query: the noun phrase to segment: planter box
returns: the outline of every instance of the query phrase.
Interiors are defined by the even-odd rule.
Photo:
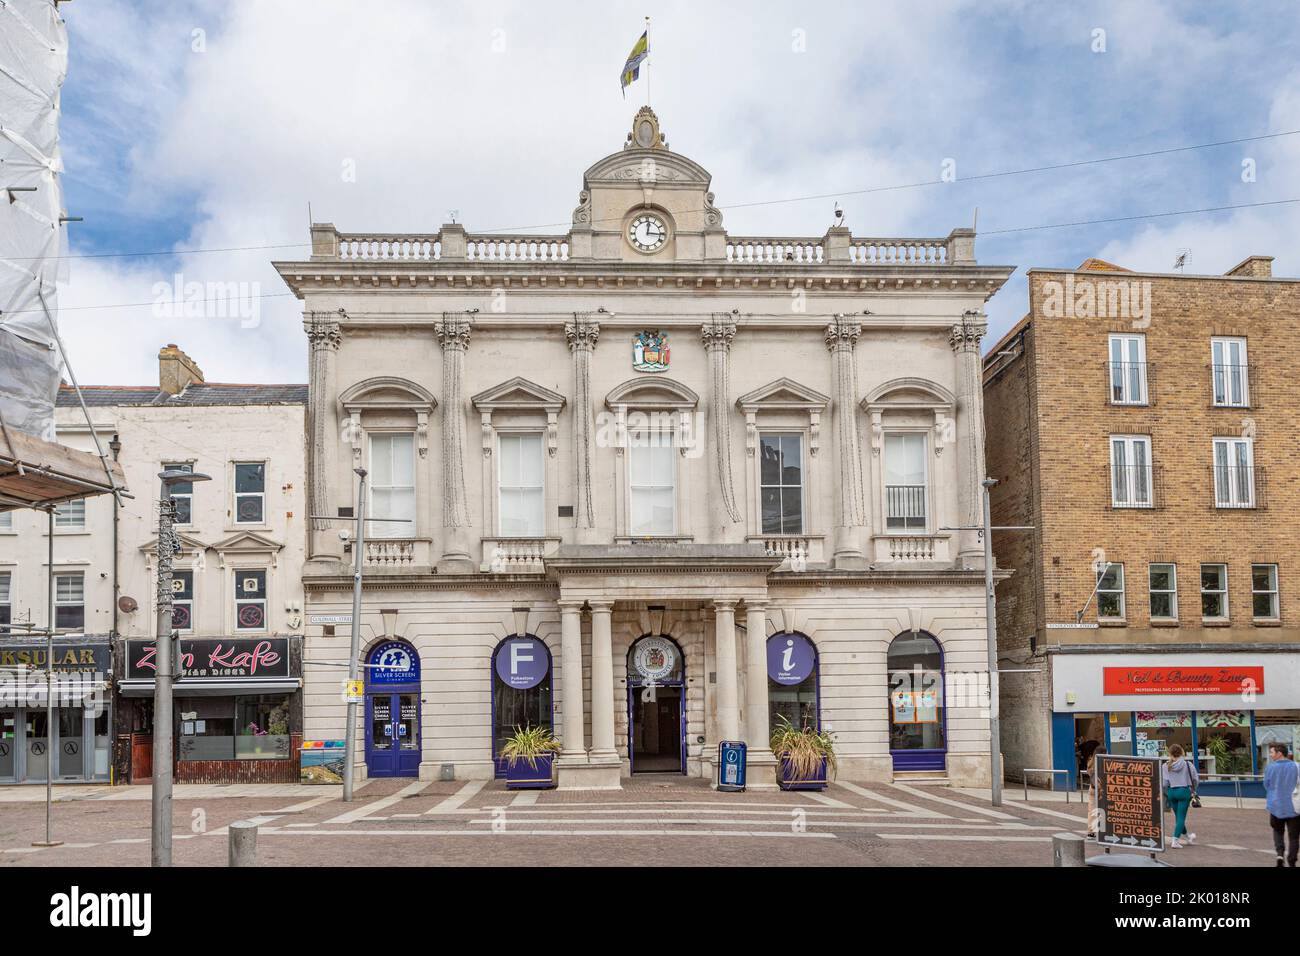
[[[531,763],[528,759],[519,759],[512,765],[506,764],[506,784],[508,790],[534,789],[553,789],[556,785],[554,777],[554,754],[538,755]]]
[[[828,764],[826,757],[822,759],[818,768],[811,778],[796,778],[790,763],[788,754],[781,754],[778,766],[778,782],[780,789],[789,791],[800,790],[824,790],[828,782],[827,776]]]

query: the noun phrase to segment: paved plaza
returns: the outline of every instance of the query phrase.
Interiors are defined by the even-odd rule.
[[[1085,830],[1086,810],[1077,797],[1031,790],[1027,805],[1019,789],[1008,788],[1003,808],[990,808],[987,792],[926,785],[837,782],[821,793],[752,792],[720,794],[698,779],[645,776],[626,782],[623,791],[507,791],[502,782],[365,781],[352,804],[341,803],[341,789],[290,785],[182,785],[176,786],[174,852],[176,865],[225,866],[228,824],[245,819],[259,823],[259,862],[264,865],[780,865],[1051,866],[1051,835]],[[50,849],[30,846],[45,835],[44,788],[11,787],[0,790],[0,866],[147,866],[149,861],[150,789],[146,786],[55,788],[54,836],[64,844]],[[1209,798],[1191,819],[1197,845],[1164,853],[1162,859],[1177,866],[1274,866],[1270,834],[1262,801]]]

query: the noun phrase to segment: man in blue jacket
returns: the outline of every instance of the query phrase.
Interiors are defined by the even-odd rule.
[[[1296,867],[1298,851],[1300,851],[1300,814],[1294,804],[1293,797],[1300,770],[1290,757],[1287,745],[1278,741],[1269,744],[1270,760],[1265,773],[1266,807],[1269,813],[1276,853],[1276,867],[1283,867],[1285,856],[1287,866]]]

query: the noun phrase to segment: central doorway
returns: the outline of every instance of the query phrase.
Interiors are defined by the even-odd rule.
[[[633,643],[628,654],[628,752],[631,773],[668,773],[685,775],[686,770],[686,709],[684,705],[684,658],[680,647],[669,636],[644,636]]]
[[[367,657],[366,680],[365,756],[368,777],[417,777],[422,756],[420,661],[416,650],[405,641],[388,640],[373,648]]]

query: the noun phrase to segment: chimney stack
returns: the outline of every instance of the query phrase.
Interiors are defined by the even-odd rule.
[[[1259,278],[1272,278],[1272,264],[1274,257],[1268,256],[1250,256],[1228,271],[1224,276],[1235,276]]]
[[[178,395],[191,383],[202,383],[204,379],[202,371],[192,359],[175,344],[169,344],[160,350],[158,357],[159,363],[159,389],[171,395]]]

